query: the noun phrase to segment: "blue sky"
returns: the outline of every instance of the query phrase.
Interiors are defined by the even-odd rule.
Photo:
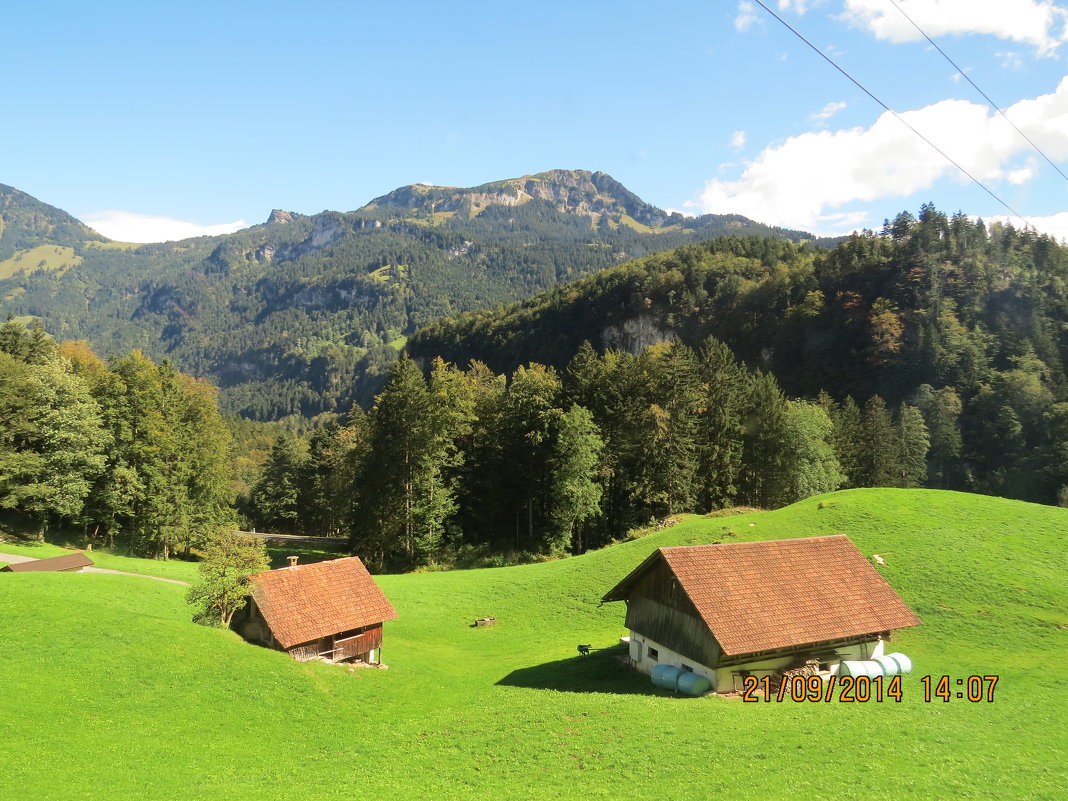
[[[556,168],[604,170],[651,204],[692,213],[740,213],[764,222],[829,234],[882,225],[883,219],[931,200],[942,210],[991,217],[1008,213],[753,2],[487,2],[376,4],[349,2],[73,3],[10,3],[4,14],[5,122],[0,128],[0,180],[66,210],[114,238],[144,241],[226,231],[264,221],[273,207],[306,213],[353,209],[401,185],[418,182],[464,186]],[[764,0],[811,41],[1039,228],[1068,239],[1068,183],[1012,129],[901,16],[902,7],[1065,173],[1068,167],[1068,3],[1047,0],[879,0]]]

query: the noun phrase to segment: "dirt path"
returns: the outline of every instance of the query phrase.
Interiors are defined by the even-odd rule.
[[[189,586],[189,582],[161,577],[102,568],[94,567],[84,567],[81,572],[101,573],[134,576],[185,586]],[[0,562],[5,562],[11,564],[23,563],[32,561],[36,561],[36,558],[4,553],[0,553]]]
[[[35,558],[11,554],[0,553],[0,560],[9,564],[17,564],[36,560]]]

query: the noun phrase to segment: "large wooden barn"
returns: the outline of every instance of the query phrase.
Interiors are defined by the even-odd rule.
[[[357,556],[304,565],[296,565],[297,557],[290,557],[291,566],[257,574],[252,577],[254,589],[248,604],[234,616],[232,627],[248,640],[285,651],[299,661],[318,659],[334,662],[348,661],[374,665],[381,664],[383,622],[396,619],[398,615]]]
[[[893,630],[918,625],[920,621],[845,535],[716,545],[661,548],[653,553],[604,597],[603,601],[626,601],[631,663],[646,674],[657,664],[668,664],[706,676],[719,693],[741,689],[743,675],[763,675],[818,661],[820,669],[834,671],[840,661],[880,657]]]

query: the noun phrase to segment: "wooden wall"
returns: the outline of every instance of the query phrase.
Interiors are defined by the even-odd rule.
[[[631,589],[629,595],[626,622],[628,628],[704,665],[714,668],[720,659],[721,649],[665,562],[661,561],[649,569]]]
[[[382,627],[381,624],[360,634],[346,638],[334,639],[334,660],[338,661],[353,658],[381,648],[382,642]]]

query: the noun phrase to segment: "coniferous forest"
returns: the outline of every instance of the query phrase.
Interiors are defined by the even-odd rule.
[[[916,217],[904,212],[877,233],[859,234],[827,252],[783,241],[723,238],[622,265],[499,310],[465,315],[428,326],[409,341],[409,353],[420,360],[438,355],[460,364],[473,357],[502,372],[533,360],[563,369],[584,340],[603,348],[629,340],[632,347],[675,338],[696,349],[710,335],[724,342],[749,369],[772,373],[789,396],[817,400],[846,426],[878,396],[895,417],[903,404],[920,410],[930,437],[927,486],[992,494],[1044,503],[1067,501],[1068,457],[1068,249],[1048,237],[999,223],[988,227],[961,214],[949,217],[927,204]],[[848,454],[839,453],[844,473],[855,480]]]
[[[603,546],[626,533],[677,513],[714,510],[743,505],[773,508],[844,486],[922,486],[926,478],[929,435],[922,413],[907,404],[892,410],[876,395],[860,409],[850,401],[840,407],[824,394],[815,400],[788,399],[772,374],[745,369],[723,343],[709,337],[696,351],[677,341],[648,348],[637,356],[614,350],[599,355],[585,342],[562,373],[534,362],[502,376],[476,361],[463,371],[437,358],[425,374],[412,359],[400,359],[369,414],[356,410],[343,425],[317,429],[303,450],[291,436],[280,437],[252,494],[251,510],[261,525],[271,529],[347,535],[355,552],[380,568],[410,568],[441,563],[477,563],[472,557],[504,553],[558,556]]]
[[[54,344],[42,327],[9,320],[0,331],[0,505],[52,525],[79,526],[89,541],[122,540],[138,551],[162,556],[194,547],[235,519],[261,530],[340,537],[378,571],[582,553],[678,513],[781,506],[830,489],[877,486],[946,488],[1068,505],[1068,249],[1047,237],[924,207],[826,250],[776,239],[725,237],[628,262],[503,308],[473,312],[429,324],[409,339],[406,355],[385,369],[385,385],[372,402],[319,424],[277,426],[219,417],[214,389],[136,351],[104,362],[81,343]]]

